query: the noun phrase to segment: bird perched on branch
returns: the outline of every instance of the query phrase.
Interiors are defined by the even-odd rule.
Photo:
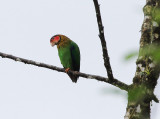
[[[78,71],[80,70],[80,53],[78,45],[73,41],[71,40],[67,37],[63,35],[59,35],[59,34],[54,36],[50,39],[50,43],[52,47],[55,45],[57,45],[58,53],[61,63],[65,69],[65,72],[68,74],[72,81],[76,83],[78,78],[78,76],[76,76],[70,73],[68,73],[69,70]]]

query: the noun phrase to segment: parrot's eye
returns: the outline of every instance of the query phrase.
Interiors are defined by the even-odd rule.
[[[54,40],[55,39],[50,39],[51,44]]]
[[[50,40],[51,44],[52,42],[57,43],[58,43],[60,39],[60,36],[53,36]]]

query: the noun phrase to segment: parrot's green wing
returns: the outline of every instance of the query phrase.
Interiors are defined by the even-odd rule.
[[[72,41],[71,40],[70,44],[69,44],[64,47],[59,48],[58,51],[61,63],[62,64],[64,68],[69,68],[74,71],[79,71],[80,69],[80,53],[78,45]],[[71,78],[73,82],[77,82],[78,76],[72,75],[73,74],[68,74],[70,78]]]
[[[80,69],[80,53],[79,48],[76,43],[72,42],[71,45],[70,49],[72,62],[72,70],[77,71],[81,70]]]
[[[71,60],[71,67],[72,65],[71,70],[75,71],[79,71],[80,69],[80,53],[79,48],[76,43],[72,42],[71,41],[70,52],[72,62]],[[70,78],[71,78],[73,82],[77,82],[78,76],[72,75],[73,74],[68,74]]]

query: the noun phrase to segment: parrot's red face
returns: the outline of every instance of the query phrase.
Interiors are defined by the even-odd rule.
[[[50,43],[52,47],[55,45],[57,45],[60,40],[60,36],[56,35],[54,36],[50,39]]]

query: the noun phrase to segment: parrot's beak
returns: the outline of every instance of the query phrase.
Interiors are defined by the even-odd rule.
[[[52,47],[56,45],[55,44],[54,42],[50,42],[50,43]]]

